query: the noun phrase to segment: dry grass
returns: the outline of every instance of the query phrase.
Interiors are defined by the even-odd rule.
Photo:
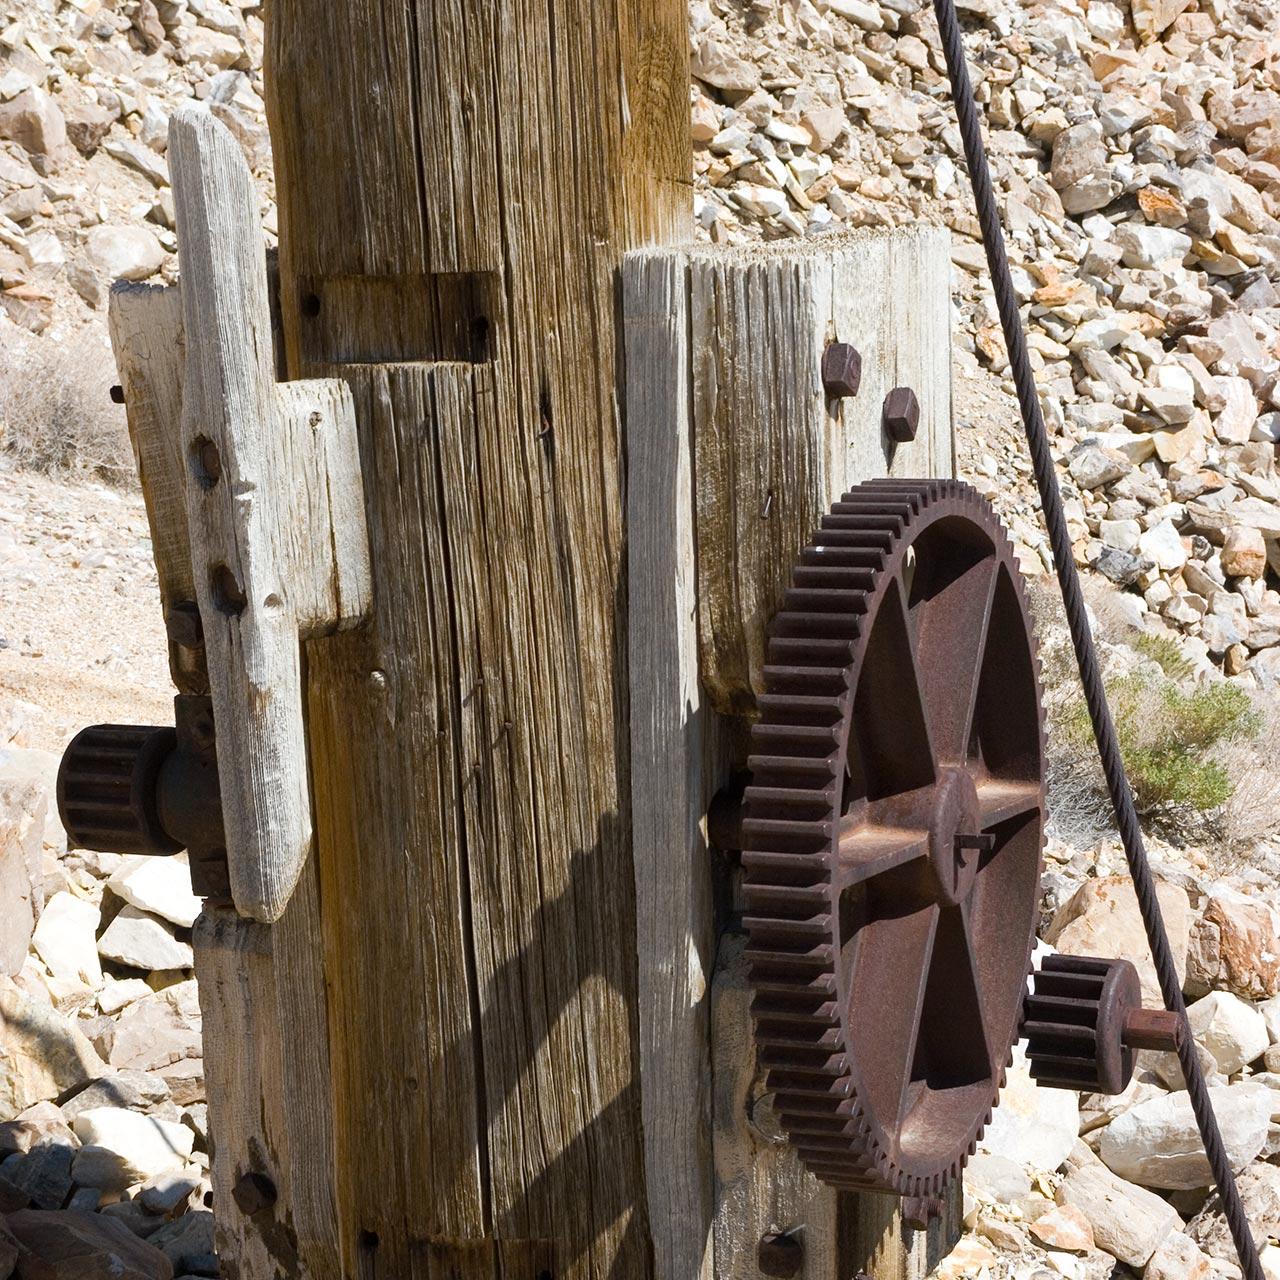
[[[110,389],[117,379],[110,351],[97,333],[82,333],[62,342],[46,338],[23,340],[8,329],[0,341],[0,449],[15,460],[19,467],[46,473],[71,472],[123,486],[133,484],[135,473],[123,408],[110,401]]]

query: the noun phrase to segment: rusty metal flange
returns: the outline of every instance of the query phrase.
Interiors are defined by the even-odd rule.
[[[741,828],[746,922],[760,1057],[781,1123],[806,1166],[828,1185],[914,1196],[937,1195],[964,1164],[991,1115],[1018,1030],[1036,925],[1044,815],[1044,746],[1038,659],[1014,550],[988,503],[958,482],[883,480],[861,485],[835,505],[805,549],[770,635]]]

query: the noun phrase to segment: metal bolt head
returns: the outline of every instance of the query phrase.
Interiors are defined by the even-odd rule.
[[[862,370],[862,358],[857,349],[848,343],[834,342],[826,347],[822,359],[821,374],[825,394],[832,399],[855,396],[859,389]]]
[[[883,419],[885,430],[891,439],[899,443],[905,443],[914,440],[918,431],[920,412],[919,402],[913,390],[903,387],[898,387],[889,392],[885,399],[883,409]]]
[[[232,1196],[237,1206],[244,1215],[250,1217],[255,1214],[273,1207],[277,1199],[277,1190],[271,1179],[264,1174],[257,1172],[249,1172],[240,1178],[232,1190]]]
[[[797,1276],[803,1266],[804,1256],[803,1246],[796,1236],[785,1233],[769,1233],[762,1237],[758,1247],[757,1262],[759,1270],[766,1276],[784,1278]]]
[[[116,384],[110,387],[109,394],[111,402],[121,406],[125,403],[125,395],[122,385]]]

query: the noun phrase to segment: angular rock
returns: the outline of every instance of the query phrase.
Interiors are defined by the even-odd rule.
[[[195,961],[190,944],[175,939],[168,924],[131,906],[125,906],[98,939],[98,950],[102,956],[128,966],[146,971],[162,971],[190,969]]]
[[[1189,996],[1203,995],[1214,989],[1225,990],[1251,1001],[1263,1000],[1280,992],[1280,941],[1275,914],[1266,904],[1230,890],[1215,887],[1193,931],[1185,989]]]
[[[976,1194],[994,1202],[1006,1204],[1014,1203],[1031,1193],[1031,1179],[1020,1163],[1007,1157],[980,1151],[970,1159],[965,1171],[965,1186]]]
[[[1210,1280],[1214,1273],[1213,1262],[1188,1235],[1178,1230],[1167,1237],[1149,1261],[1143,1274],[1144,1280]]]
[[[1261,1248],[1269,1237],[1280,1239],[1280,1166],[1260,1162],[1242,1172],[1237,1177],[1238,1190],[1254,1242]],[[1215,1193],[1187,1226],[1187,1233],[1210,1257],[1238,1266],[1238,1261],[1222,1210],[1219,1198]]]
[[[1126,223],[1117,227],[1114,236],[1115,243],[1121,248],[1123,265],[1133,268],[1155,268],[1167,264],[1180,264],[1192,249],[1192,238],[1175,229],[1136,223]]]
[[[116,117],[112,112],[94,102],[81,98],[70,101],[63,100],[62,105],[67,139],[83,155],[88,157],[94,154],[109,131]]]
[[[1175,572],[1183,567],[1189,557],[1176,527],[1169,518],[1155,525],[1142,534],[1139,540],[1140,553],[1155,563],[1157,567],[1168,572]]]
[[[1134,469],[1129,460],[1117,451],[1094,445],[1086,444],[1072,452],[1068,468],[1072,477],[1083,488],[1092,490],[1100,488],[1129,474]]]
[[[67,136],[63,116],[54,100],[40,88],[33,86],[7,102],[0,103],[0,137],[15,141],[30,154],[45,157],[54,157],[65,144]]]
[[[1060,131],[1054,141],[1050,175],[1051,184],[1059,190],[1069,187],[1085,179],[1095,178],[1106,171],[1108,157],[1101,126],[1095,121],[1087,121]]]
[[[54,1141],[46,1141],[5,1163],[4,1175],[10,1184],[26,1195],[31,1206],[44,1210],[57,1210],[64,1207],[73,1190],[72,1166],[78,1144]]]
[[[95,937],[100,915],[99,908],[91,902],[64,891],[54,895],[46,905],[33,936],[34,949],[55,978],[82,982],[95,989],[102,984],[103,978]]]
[[[173,1265],[162,1252],[136,1237],[123,1225],[101,1215],[73,1211],[45,1212],[27,1210],[8,1215],[7,1227],[29,1257],[22,1265],[18,1280],[106,1280],[173,1280]]]
[[[189,1212],[163,1227],[151,1237],[151,1243],[163,1251],[172,1263],[176,1271],[186,1271],[207,1275],[207,1261],[215,1254],[214,1235],[214,1218],[211,1212],[202,1209]]]
[[[106,1107],[122,1108],[138,1111],[147,1111],[170,1100],[168,1085],[161,1077],[149,1072],[125,1069],[113,1073],[93,1082],[60,1105],[59,1110],[65,1121],[71,1123],[81,1112]]]
[[[122,1191],[137,1182],[183,1169],[193,1148],[193,1134],[186,1126],[118,1108],[105,1107],[80,1112],[73,1122],[74,1131],[83,1144],[75,1159],[74,1176],[77,1183],[110,1191]]]
[[[1014,1048],[1012,1061],[998,1107],[979,1144],[980,1150],[1014,1161],[1037,1173],[1052,1172],[1060,1166],[1074,1146],[1079,1129],[1079,1103],[1075,1094],[1064,1091],[1040,1088],[1032,1082],[1023,1047],[1019,1045]]]
[[[1195,1037],[1213,1056],[1223,1074],[1230,1076],[1262,1055],[1270,1043],[1264,1016],[1249,1003],[1228,992],[1214,991],[1189,1006],[1188,1013],[1189,1025]]]
[[[1187,1092],[1179,1092],[1142,1103],[1114,1120],[1102,1133],[1098,1153],[1110,1169],[1125,1180],[1144,1186],[1175,1190],[1190,1190],[1210,1186],[1213,1180]],[[1273,1092],[1262,1085],[1245,1083],[1209,1089],[1232,1167],[1238,1170],[1249,1164],[1262,1150],[1267,1139],[1273,1102]]]
[[[74,1147],[78,1144],[60,1109],[50,1102],[42,1102],[33,1106],[14,1119],[0,1123],[0,1159],[12,1153],[25,1154],[38,1145],[50,1143],[60,1143]]]
[[[46,1005],[29,998],[6,980],[0,982],[0,1120],[12,1119],[36,1103],[57,1098],[107,1073],[107,1067],[82,1032],[69,1021]]]
[[[749,93],[759,85],[760,72],[754,64],[741,58],[727,45],[708,36],[698,43],[691,57],[690,68],[692,75],[698,79],[717,88],[737,92]]]
[[[1114,875],[1086,881],[1054,917],[1044,939],[1063,953],[1131,960],[1135,964],[1142,979],[1145,1003],[1161,1007],[1160,993],[1148,947],[1145,930],[1129,878]],[[1185,977],[1191,922],[1190,901],[1184,888],[1157,880],[1157,897],[1163,912],[1180,978]]]
[[[1175,1209],[1154,1193],[1122,1180],[1101,1164],[1090,1163],[1072,1170],[1056,1192],[1057,1203],[1077,1208],[1091,1224],[1098,1246],[1119,1261],[1136,1268],[1144,1267],[1164,1241],[1183,1224]]]
[[[122,279],[136,281],[144,280],[155,274],[164,262],[165,252],[153,233],[144,227],[113,225],[101,225],[90,230],[86,242],[86,250],[90,261],[107,281]]]
[[[182,1171],[165,1173],[151,1179],[139,1190],[138,1197],[147,1212],[165,1217],[169,1216],[189,1199],[202,1186],[199,1172],[190,1167]]]
[[[1266,545],[1262,533],[1257,529],[1246,526],[1239,526],[1228,530],[1221,554],[1222,567],[1230,577],[1263,578],[1267,567]]]
[[[190,928],[201,910],[202,900],[192,893],[189,864],[185,854],[162,858],[139,856],[129,857],[107,882],[109,888],[119,897],[139,910],[164,919],[182,928]]]
[[[194,981],[174,986],[131,1004],[96,1038],[100,1048],[114,1067],[150,1071],[182,1060],[201,1057],[200,1016]]]
[[[1094,1232],[1088,1220],[1077,1206],[1067,1204],[1051,1210],[1037,1218],[1030,1226],[1031,1236],[1047,1248],[1064,1250],[1075,1253],[1086,1253],[1095,1247]]]

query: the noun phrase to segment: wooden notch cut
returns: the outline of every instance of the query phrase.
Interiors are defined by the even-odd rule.
[[[200,108],[177,112],[171,121],[169,150],[177,215],[186,355],[181,434],[193,587],[199,603],[218,738],[218,763],[232,900],[241,916],[271,923],[283,913],[311,848],[312,822],[303,711],[300,640],[357,624],[370,607],[370,568],[353,405],[347,385],[334,379],[276,384],[266,258],[252,179],[237,142],[225,127]]]
[[[496,272],[459,272],[389,276],[340,276],[302,281],[296,296],[304,361],[313,364],[330,365],[453,361],[463,363],[483,363],[492,357],[501,299],[500,278]]]

